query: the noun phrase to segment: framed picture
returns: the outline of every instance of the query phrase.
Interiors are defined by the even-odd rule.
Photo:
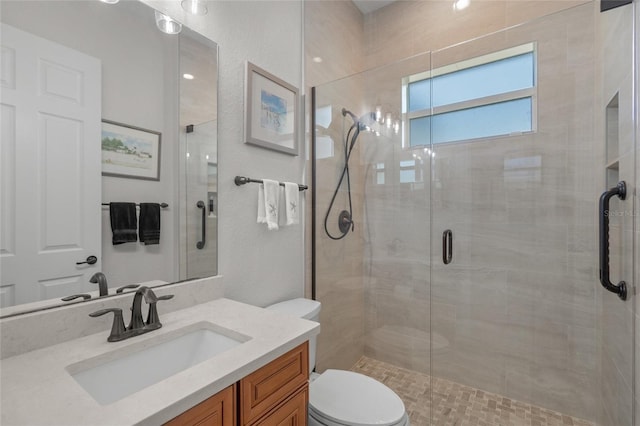
[[[101,144],[102,156],[102,175],[138,179],[160,181],[160,155],[161,133],[107,120],[102,120],[102,140]]]
[[[298,156],[298,89],[251,63],[246,62],[245,103],[245,137],[246,143]]]

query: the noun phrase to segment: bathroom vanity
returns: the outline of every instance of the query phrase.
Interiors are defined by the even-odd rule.
[[[203,424],[220,426],[289,424],[306,425],[308,394],[308,343],[306,342],[252,373],[235,384],[218,393],[166,423],[167,426],[179,426]]]
[[[304,424],[308,394],[308,340],[320,331],[317,323],[222,298],[161,315],[163,327],[153,332],[115,343],[107,342],[108,326],[101,332],[3,359],[0,373],[3,390],[1,397],[2,410],[0,423],[4,425],[90,424],[95,425],[180,425],[197,424],[206,419],[206,424],[225,425],[257,425],[278,424],[288,419],[298,418],[299,424]],[[190,354],[185,364],[178,365],[185,351]],[[202,352],[202,347],[210,347],[221,352]],[[78,318],[77,321],[95,321],[90,318]]]

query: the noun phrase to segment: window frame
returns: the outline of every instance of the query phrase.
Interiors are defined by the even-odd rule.
[[[420,149],[426,146],[445,144],[464,143],[481,140],[507,137],[525,134],[536,133],[538,128],[537,100],[538,95],[537,42],[530,42],[465,60],[402,78],[402,148],[407,149]],[[502,93],[434,107],[432,104],[429,108],[409,112],[409,86],[413,83],[425,80],[502,60],[529,53],[533,53],[533,83],[532,87]],[[442,114],[527,98],[531,98],[531,130],[517,133],[493,135],[454,141],[434,143],[432,138],[430,144],[411,145],[411,120],[419,118],[432,117]]]

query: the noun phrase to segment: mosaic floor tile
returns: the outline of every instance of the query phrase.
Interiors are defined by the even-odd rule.
[[[395,391],[403,401],[411,419],[411,426],[578,426],[594,426],[593,423],[529,404],[439,378],[433,378],[428,375],[401,368],[363,356],[355,365],[352,370],[377,379]]]

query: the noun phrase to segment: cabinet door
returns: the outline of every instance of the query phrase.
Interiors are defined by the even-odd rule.
[[[240,381],[241,415],[241,424],[246,425],[252,423],[286,400],[300,388],[307,384],[309,375],[308,356],[308,343],[306,342],[249,375]]]
[[[301,389],[292,397],[282,405],[275,409],[264,418],[256,422],[254,426],[307,426],[307,420],[308,386],[308,385]]]
[[[234,384],[183,413],[166,423],[165,426],[196,426],[200,425],[213,426],[235,426],[236,422],[235,410],[235,384]]]

